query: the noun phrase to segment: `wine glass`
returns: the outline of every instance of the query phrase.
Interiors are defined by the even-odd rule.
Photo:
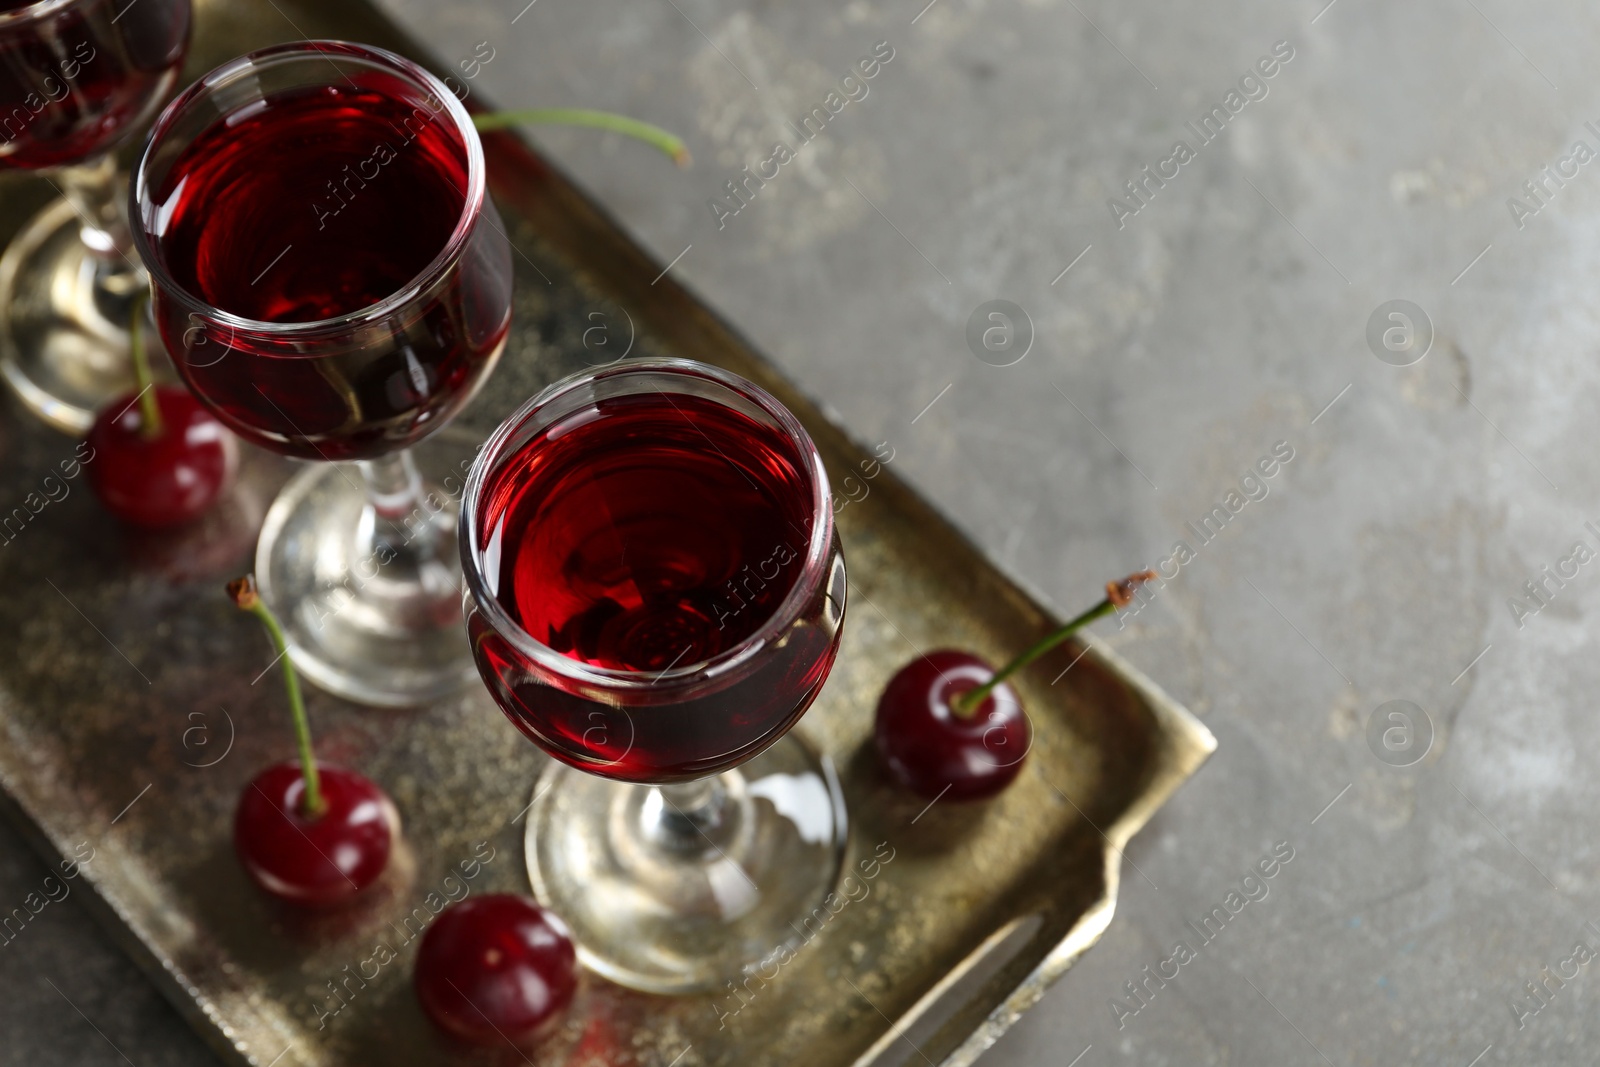
[[[626,362],[561,380],[527,403],[490,438],[472,468],[462,506],[462,560],[470,596],[468,628],[480,673],[497,703],[519,729],[555,759],[539,780],[527,817],[527,860],[536,896],[569,923],[586,965],[620,984],[655,992],[707,990],[758,961],[778,962],[821,921],[814,918],[839,877],[847,820],[834,765],[787,732],[810,706],[831,671],[847,601],[845,567],[833,522],[827,476],[810,436],[774,396],[734,374],[683,359]]]
[[[295,665],[324,688],[358,702],[401,707],[439,698],[470,683],[475,672],[463,633],[454,501],[425,486],[412,449],[464,406],[498,359],[508,334],[511,296],[510,246],[486,190],[483,150],[465,108],[440,81],[409,60],[376,48],[343,42],[305,41],[261,50],[223,65],[178,96],[159,117],[134,172],[131,215],[135,242],[153,277],[155,316],[180,377],[227,426],[250,442],[296,459],[323,460],[293,477],[268,511],[254,564],[261,593],[283,622]],[[453,473],[463,477],[473,448],[457,445]]]
[[[87,432],[101,406],[135,386],[128,332],[134,299],[147,290],[148,280],[130,240],[114,150],[145,122],[175,84],[190,39],[190,0],[0,0],[0,172],[14,169],[40,172],[62,195],[23,227],[0,258],[0,375],[29,408],[55,427],[79,436]]]

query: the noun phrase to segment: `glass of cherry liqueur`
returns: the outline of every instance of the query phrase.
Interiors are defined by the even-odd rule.
[[[315,463],[291,479],[268,512],[254,563],[260,591],[283,623],[295,664],[322,687],[358,702],[396,706],[433,700],[472,682],[474,670],[462,623],[454,509],[424,484],[411,448],[443,425],[467,402],[495,364],[508,334],[511,293],[510,247],[486,190],[484,155],[466,110],[444,85],[414,63],[377,48],[312,40],[266,49],[221,66],[176,98],[157,120],[134,173],[131,211],[135,240],[153,278],[155,315],[176,369],[197,397],[236,433],[261,447]],[[424,451],[460,478],[473,447],[434,440]]]
[[[99,408],[134,385],[128,330],[135,299],[149,284],[131,242],[124,212],[123,180],[113,154],[148,119],[175,84],[189,42],[191,0],[0,0],[0,172],[23,170],[41,173],[61,195],[24,226],[0,256],[0,375],[30,409],[59,429],[79,435],[87,432]]]
[[[536,896],[570,924],[586,965],[620,984],[659,993],[717,988],[749,966],[778,967],[798,942],[816,934],[842,863],[847,823],[834,766],[788,732],[817,696],[834,662],[845,612],[846,580],[823,464],[809,435],[774,396],[735,375],[696,362],[629,361],[559,382],[530,401],[497,430],[474,463],[462,505],[462,557],[469,594],[468,627],[479,671],[497,703],[516,726],[555,760],[537,782],[527,817],[527,859]]]

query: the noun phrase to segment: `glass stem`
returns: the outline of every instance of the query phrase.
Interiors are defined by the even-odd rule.
[[[417,510],[421,503],[422,493],[422,480],[410,450],[403,449],[359,464],[365,483],[369,500],[379,517],[392,523],[398,523]]]
[[[355,533],[352,559],[356,560],[356,575],[363,587],[415,601],[413,607],[427,616],[460,612],[461,589],[452,575],[455,544],[450,535],[450,513],[427,490],[409,448],[359,463],[369,504]]]
[[[55,172],[56,181],[63,195],[73,206],[82,220],[81,237],[85,245],[105,260],[114,269],[139,270],[138,263],[125,213],[124,188],[114,155],[109,152],[91,161],[60,168]]]
[[[728,792],[720,775],[690,782],[650,787],[656,798],[644,807],[646,837],[663,847],[680,851],[699,851],[717,840],[726,819]]]
[[[402,450],[358,463],[364,479],[370,510],[370,525],[365,521],[357,534],[357,559],[374,559],[388,575],[409,577],[421,570],[436,553],[437,541],[432,523],[422,506],[423,484],[410,449]],[[397,568],[391,564],[404,560]]]

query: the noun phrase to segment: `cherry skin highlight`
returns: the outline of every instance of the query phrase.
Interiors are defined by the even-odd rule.
[[[288,761],[270,766],[245,787],[235,816],[234,841],[237,853],[250,878],[268,894],[298,906],[329,907],[349,901],[375,882],[387,867],[399,827],[399,816],[391,800],[376,784],[356,772],[324,764],[318,766],[324,810],[312,817],[301,810],[306,784],[300,763]]]
[[[929,799],[972,800],[994,796],[1012,782],[1020,771],[1032,741],[1031,727],[1016,692],[1005,682],[995,687],[968,717],[959,716],[950,704],[960,694],[976,688],[994,676],[995,670],[980,657],[956,650],[937,650],[908,663],[890,681],[879,700],[875,722],[875,744],[889,772],[900,784]]]
[[[217,501],[237,464],[237,446],[231,434],[186,390],[178,386],[156,385],[151,387],[160,417],[158,433],[146,434],[143,410],[135,392],[116,398],[99,413],[87,437],[93,459],[86,464],[89,484],[105,508],[120,520],[135,526],[152,529],[173,527],[195,520]]]
[[[442,1030],[469,1043],[481,1045],[526,1044],[544,1034],[547,1024],[569,1005],[577,985],[576,952],[563,922],[525,896],[494,894],[466,899],[444,910],[427,929],[419,947],[414,974],[415,990],[426,1015]]]

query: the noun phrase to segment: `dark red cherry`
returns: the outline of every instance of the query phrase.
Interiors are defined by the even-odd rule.
[[[909,663],[892,678],[881,697],[876,711],[875,740],[879,752],[895,780],[929,799],[964,800],[991,797],[1017,777],[1032,741],[1030,723],[1013,688],[1004,682],[995,687],[969,716],[957,715],[950,702],[958,695],[988,682],[996,673],[982,658],[960,651],[938,649]]]
[[[321,907],[344,903],[372,884],[386,869],[399,828],[399,816],[392,802],[376,784],[356,772],[325,764],[317,765],[324,810],[313,818],[302,811],[306,783],[299,761],[289,761],[270,766],[245,787],[235,816],[234,839],[236,851],[249,876],[267,893],[294,904]]]
[[[148,528],[174,527],[197,518],[216,500],[230,478],[237,461],[237,447],[231,434],[186,390],[173,385],[150,386],[160,418],[158,433],[146,435],[144,411],[135,392],[120,397],[101,410],[86,439],[93,453],[86,465],[89,484],[111,514],[133,525]]]
[[[442,912],[427,929],[419,948],[414,973],[415,991],[426,1014],[441,1029],[473,1044],[526,1044],[543,1034],[547,1023],[569,1005],[577,985],[575,950],[566,927],[556,916],[525,897],[511,894],[493,894],[465,899]]]

